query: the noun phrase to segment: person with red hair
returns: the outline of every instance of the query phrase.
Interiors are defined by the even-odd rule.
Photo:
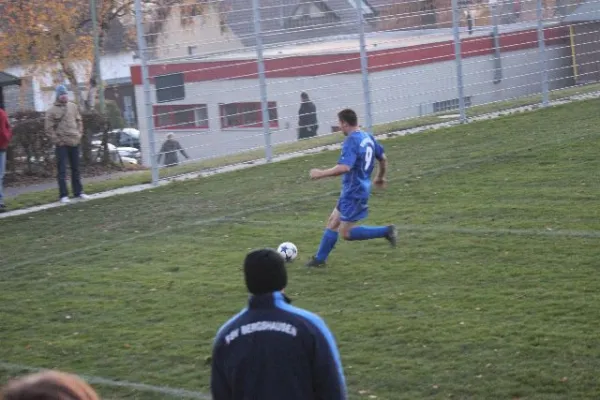
[[[100,400],[100,398],[94,390],[82,379],[74,375],[56,371],[45,371],[13,380],[0,392],[0,400]]]

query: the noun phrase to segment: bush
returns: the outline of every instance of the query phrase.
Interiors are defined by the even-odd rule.
[[[26,173],[29,175],[40,175],[45,176],[53,171],[53,149],[50,141],[44,130],[44,114],[33,111],[26,111],[12,114],[13,132],[14,137],[10,145],[11,151],[11,155],[7,162],[7,170],[16,172],[19,163],[23,163],[26,167]]]

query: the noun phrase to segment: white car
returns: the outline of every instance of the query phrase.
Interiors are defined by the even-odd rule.
[[[139,164],[141,159],[141,152],[137,148],[131,147],[117,147],[111,143],[107,143],[107,147],[111,161],[117,163],[121,161],[124,163],[133,164]],[[93,140],[91,143],[93,150],[92,149],[93,154],[97,159],[101,158],[102,144],[102,140]]]

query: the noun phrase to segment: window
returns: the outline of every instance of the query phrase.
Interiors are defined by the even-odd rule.
[[[459,109],[459,98],[454,98],[456,99],[447,100],[433,103],[433,112],[438,113],[452,110]],[[465,107],[471,107],[471,98],[472,97],[468,96],[464,98],[465,102]]]
[[[221,124],[222,128],[230,128],[234,127],[241,128],[257,128],[262,127],[262,117],[261,102],[253,102],[251,103],[238,103],[220,104],[220,110]],[[271,127],[278,127],[278,119],[277,106],[275,102],[268,102],[269,112],[269,123]]]
[[[171,130],[182,129],[206,129],[209,127],[207,106],[204,104],[197,104],[193,105],[164,105],[154,106],[154,118],[156,129],[167,129]]]
[[[157,102],[166,102],[178,100],[183,100],[185,97],[185,92],[184,77],[183,73],[178,73],[174,74],[164,75],[155,77],[155,81]]]
[[[362,15],[367,18],[375,17],[376,13],[375,11],[368,2],[368,0],[360,0],[361,6]],[[352,7],[356,9],[357,8],[357,4],[356,0],[348,0]]]

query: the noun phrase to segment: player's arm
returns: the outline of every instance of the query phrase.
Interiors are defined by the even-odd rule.
[[[310,174],[311,179],[320,179],[329,177],[333,177],[345,174],[349,171],[356,161],[357,155],[357,150],[354,142],[350,140],[346,140],[342,147],[342,152],[340,157],[336,166],[325,170],[317,169],[311,169]]]
[[[349,171],[350,167],[344,164],[339,164],[334,167],[327,169],[323,170],[317,169],[313,169],[310,174],[312,179],[320,179],[329,177],[333,177],[341,175]]]
[[[212,397],[213,400],[231,400],[232,398],[231,392],[223,366],[220,353],[222,344],[223,343],[219,336],[215,340],[213,350],[211,364],[211,376],[210,385]]]
[[[385,185],[386,180],[386,176],[388,168],[388,161],[385,153],[383,147],[379,143],[375,141],[375,157],[377,160],[379,165],[378,170],[374,183],[379,186]]]

